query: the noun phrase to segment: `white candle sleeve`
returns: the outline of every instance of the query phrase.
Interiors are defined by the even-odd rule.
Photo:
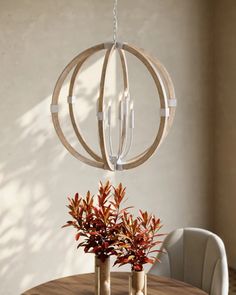
[[[131,109],[130,114],[130,128],[132,128],[133,130],[134,126],[134,109]]]
[[[111,123],[111,105],[109,102],[108,111],[108,124],[110,127]]]
[[[123,108],[123,101],[121,98],[119,101],[119,120],[123,120],[124,113]]]
[[[129,111],[129,100],[126,98],[124,102],[124,115],[127,116]]]

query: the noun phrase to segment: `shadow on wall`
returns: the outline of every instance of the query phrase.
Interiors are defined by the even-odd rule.
[[[81,255],[82,251],[77,250],[73,235],[59,228],[67,221],[66,197],[68,193],[72,195],[79,189],[81,193],[85,193],[88,187],[96,193],[99,179],[104,180],[108,178],[112,179],[112,173],[88,167],[73,158],[63,147],[57,138],[51,120],[49,109],[51,101],[51,96],[49,96],[11,123],[8,119],[5,129],[1,131],[1,141],[0,145],[1,155],[0,174],[1,188],[0,243],[0,293],[6,295],[18,294],[29,287],[59,276],[77,273],[89,272],[93,270],[93,257]],[[93,112],[91,97],[96,97],[96,88],[84,86],[83,81],[78,80],[77,86],[80,90],[80,105],[84,120]],[[70,138],[71,134],[69,128],[66,132]],[[63,93],[67,90],[68,84],[63,89]],[[95,64],[90,67],[94,71]],[[75,170],[78,175],[73,175]],[[66,117],[63,112],[63,119]],[[87,68],[82,72],[87,72]],[[84,89],[89,89],[87,93]],[[86,123],[82,122],[82,126]]]

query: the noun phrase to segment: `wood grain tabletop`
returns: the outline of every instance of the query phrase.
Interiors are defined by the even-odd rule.
[[[77,275],[63,278],[51,281],[48,282],[33,288],[23,293],[22,295],[95,295],[94,288],[95,279],[94,274],[85,274],[81,275]],[[161,277],[153,275],[148,275],[148,295],[185,295],[189,294],[194,295],[208,295],[204,291],[185,283],[165,277]],[[111,290],[112,295],[123,295],[128,294],[128,281],[129,273],[121,272],[112,272],[111,275]]]

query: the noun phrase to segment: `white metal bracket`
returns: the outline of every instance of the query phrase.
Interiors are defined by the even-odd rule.
[[[97,114],[97,118],[99,121],[103,121],[104,119],[104,113],[102,112],[98,112]]]
[[[67,101],[69,104],[74,104],[76,100],[76,97],[74,96],[68,96]]]
[[[118,159],[116,163],[116,170],[119,171],[123,171],[123,164],[121,160],[122,159]]]
[[[160,113],[161,117],[169,117],[170,111],[169,113],[169,108],[162,108],[161,110],[160,108]]]
[[[168,106],[171,107],[176,107],[177,105],[177,99],[173,98],[169,98],[171,99],[168,99]]]
[[[59,111],[59,105],[57,104],[52,104],[51,103],[50,108],[51,113],[58,113]]]
[[[104,43],[104,49],[110,49],[114,44],[113,42],[108,42]],[[119,42],[118,42],[114,45],[116,45],[117,50],[118,49],[122,49],[123,47],[123,43]]]

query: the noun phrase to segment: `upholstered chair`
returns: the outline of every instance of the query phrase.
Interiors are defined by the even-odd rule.
[[[154,264],[149,273],[157,275],[170,277],[188,283],[201,289],[208,293],[210,295],[228,295],[228,269],[225,248],[222,240],[216,235],[206,230],[195,228],[184,228],[182,229],[177,229],[169,234],[164,241],[163,248],[166,252],[166,254],[159,254],[158,258],[163,262]]]

